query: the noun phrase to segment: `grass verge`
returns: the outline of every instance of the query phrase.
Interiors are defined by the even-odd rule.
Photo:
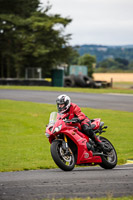
[[[121,89],[119,88],[124,89],[131,89],[132,88],[133,90],[133,82],[114,82],[113,84],[113,88],[116,88],[119,89],[117,88]]]
[[[133,94],[133,89],[123,88],[102,88],[98,89],[94,88],[72,88],[58,87],[42,86],[0,86],[0,89],[17,89],[21,90],[19,89],[26,90],[34,90],[49,91],[53,91],[70,92],[74,92],[91,93],[114,93],[129,94]]]
[[[36,169],[51,168],[55,168],[56,166],[53,161],[50,154],[50,145],[44,133],[45,131],[45,127],[48,122],[50,112],[55,111],[57,106],[53,105],[26,102],[22,102],[7,100],[0,100],[0,171],[10,171],[23,170]],[[133,159],[133,154],[132,156],[133,148],[133,139],[132,135],[133,125],[133,112],[127,112],[107,110],[96,109],[86,108],[82,108],[82,110],[87,116],[91,118],[95,118],[100,117],[109,127],[107,132],[102,135],[106,137],[111,141],[115,147],[118,154],[118,164],[122,164],[126,162],[127,159]]]

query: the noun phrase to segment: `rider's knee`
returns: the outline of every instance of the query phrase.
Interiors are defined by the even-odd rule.
[[[90,129],[89,125],[85,124],[83,124],[82,126],[83,134],[84,132],[87,136],[92,137],[93,136],[93,132],[92,129]]]
[[[88,137],[89,135],[89,129],[88,125],[84,124],[83,123],[82,128],[83,133],[85,133]]]
[[[85,131],[85,132],[89,130],[89,129],[88,125],[84,124],[82,126],[83,131]]]

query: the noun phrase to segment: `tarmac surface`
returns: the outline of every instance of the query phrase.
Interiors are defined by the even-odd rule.
[[[78,93],[66,92],[67,95],[69,95],[73,102],[77,104],[82,107],[88,107],[93,108],[106,109],[117,110],[133,112],[133,95],[127,94],[103,94],[83,93]],[[42,103],[55,104],[56,99],[58,95],[62,94],[62,92],[48,91],[43,91],[23,90],[10,90],[6,89],[8,90],[0,90],[0,99],[7,99],[20,101],[24,101],[37,102]]]
[[[0,173],[0,200],[40,200],[45,198],[49,199],[56,198],[67,198],[78,197],[82,198],[89,197],[93,198],[100,197],[105,197],[109,196],[118,197],[133,195],[133,164],[129,165],[116,166],[113,170],[106,170],[99,167],[92,167],[76,168],[72,171],[68,172],[65,172],[59,169],[42,170],[13,172],[6,172]]]

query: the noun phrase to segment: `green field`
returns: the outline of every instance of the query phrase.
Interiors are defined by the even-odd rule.
[[[43,104],[27,102],[22,102],[7,100],[0,100],[0,171],[8,171],[23,170],[34,169],[55,168],[56,166],[53,161],[50,154],[50,145],[45,135],[45,127],[48,122],[50,112],[56,111],[56,105]],[[105,123],[109,127],[107,133],[103,133],[114,145],[118,154],[118,164],[122,164],[126,162],[127,159],[133,159],[133,136],[132,138],[133,130],[133,112],[127,112],[107,110],[96,109],[86,108],[82,108],[82,111],[90,118],[95,118],[100,117]]]
[[[42,86],[0,86],[0,89],[17,89],[30,90],[34,90],[49,91],[53,91],[70,92],[75,92],[92,93],[116,93],[129,94],[133,94],[133,89],[125,88],[124,86],[122,87],[119,86],[118,89],[115,85],[115,88],[102,88],[98,89],[90,88],[70,88],[58,87]]]

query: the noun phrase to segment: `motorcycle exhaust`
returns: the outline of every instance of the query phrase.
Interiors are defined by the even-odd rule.
[[[101,153],[93,153],[93,156],[109,156],[107,154]]]

